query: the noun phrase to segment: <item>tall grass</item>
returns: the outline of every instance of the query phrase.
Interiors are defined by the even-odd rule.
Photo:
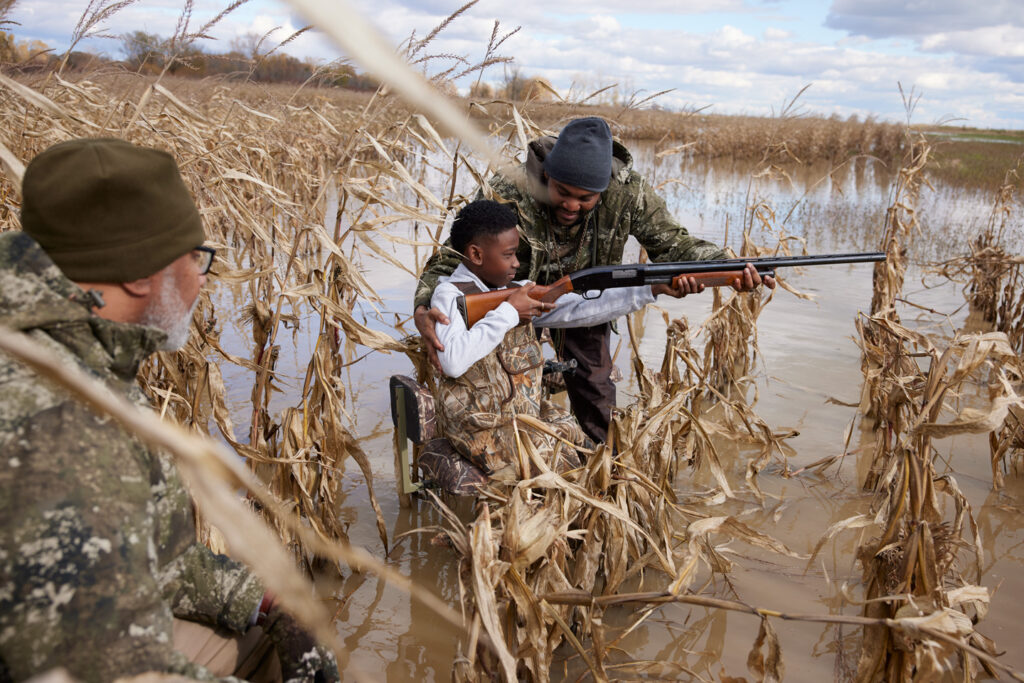
[[[656,140],[666,148],[683,148],[685,155],[696,158],[715,158],[758,159],[773,138],[787,140],[792,162],[809,163],[817,161],[844,162],[855,155],[870,155],[888,162],[900,159],[905,141],[902,126],[868,119],[808,116],[767,117],[715,115],[696,112],[675,112],[656,109],[626,109],[602,105],[574,104],[570,102],[514,103],[503,101],[480,101],[481,107],[473,108],[474,116],[497,123],[508,118],[510,108],[517,106],[528,112],[532,119],[546,128],[555,130],[572,117],[596,115],[605,117],[613,122],[613,132],[623,139]]]

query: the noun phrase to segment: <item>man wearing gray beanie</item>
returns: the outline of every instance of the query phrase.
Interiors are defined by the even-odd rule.
[[[249,569],[197,543],[191,502],[172,462],[149,449],[108,418],[103,418],[7,356],[0,354],[0,541],[0,681],[24,680],[60,666],[78,681],[106,681],[153,672],[211,680],[211,670],[191,661],[177,646],[178,619],[241,634],[263,616],[262,626],[276,647],[286,679],[311,680],[318,670],[337,675],[334,660],[278,608]],[[140,364],[156,350],[181,348],[188,339],[194,307],[215,254],[204,242],[201,217],[170,154],[113,139],[79,139],[56,144],[36,156],[26,168],[22,184],[21,230],[0,232],[0,325],[20,331],[39,346],[105,384],[114,393],[146,405],[136,379]]]
[[[530,142],[525,163],[507,172],[495,174],[488,183],[495,198],[515,204],[521,231],[526,238],[520,241],[516,279],[548,285],[560,277],[591,266],[620,264],[627,237],[635,236],[654,262],[704,260],[728,257],[718,246],[694,237],[671,216],[664,201],[633,167],[630,152],[613,138],[608,124],[601,118],[589,117],[572,120],[557,137],[544,137]],[[605,442],[615,397],[610,350],[611,325],[607,323],[598,326],[567,329],[555,342],[562,360],[577,360],[577,370],[564,378],[573,412],[590,438]],[[443,349],[434,331],[436,322],[448,323],[443,313],[428,306],[439,277],[451,275],[461,258],[450,249],[443,249],[429,260],[419,280],[414,301],[415,322],[436,367],[436,352]],[[763,280],[749,263],[737,288],[742,292],[757,288]],[[676,297],[699,292],[704,288],[691,279],[682,281]],[[775,280],[766,277],[763,284],[773,288]]]

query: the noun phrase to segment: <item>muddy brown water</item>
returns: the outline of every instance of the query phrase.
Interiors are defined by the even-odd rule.
[[[784,274],[799,291],[814,295],[814,301],[803,301],[779,289],[760,317],[756,412],[775,430],[794,429],[787,461],[790,472],[843,450],[845,431],[854,422],[849,455],[826,472],[786,476],[785,467],[771,465],[757,479],[767,498],[763,508],[745,486],[744,467],[752,453],[723,444],[726,470],[738,499],[702,509],[713,515],[731,514],[800,553],[809,553],[830,524],[869,511],[871,497],[859,488],[869,462],[871,433],[853,409],[827,401],[857,402],[861,383],[859,352],[853,341],[855,317],[871,305],[871,265],[817,267]],[[752,180],[749,165],[724,161],[709,163],[671,157],[657,159],[650,144],[633,145],[637,168],[656,184],[679,220],[698,236],[738,248],[747,208],[761,202],[788,234],[804,238],[808,253],[874,250],[880,234],[893,183],[888,169],[864,159],[839,169],[803,168],[785,178]],[[449,680],[460,637],[407,595],[365,575],[346,573],[334,586],[338,629],[348,649],[340,664],[379,680]],[[936,468],[953,472],[976,514],[985,550],[984,585],[995,593],[990,613],[978,629],[1005,650],[1004,662],[1024,671],[1024,651],[1017,647],[1024,610],[1014,598],[1024,592],[1024,476],[1011,472],[1003,492],[992,493],[987,443],[983,434],[936,441],[943,457]],[[854,560],[855,547],[877,529],[846,531],[827,544],[812,565],[718,537],[734,564],[727,580],[709,577],[703,592],[789,613],[860,613],[841,596],[857,599],[861,592],[859,567]],[[747,615],[674,605],[655,609],[643,624],[615,643],[624,659],[660,662],[646,676],[685,680],[749,675],[745,659],[757,635],[758,621]],[[437,523],[437,516],[425,499],[401,510],[395,496],[387,380],[391,374],[413,372],[406,357],[373,352],[346,370],[351,427],[374,464],[374,486],[392,537]],[[458,565],[452,551],[431,543],[432,534],[411,534],[385,550],[378,538],[364,480],[353,463],[345,476],[345,500],[339,512],[353,541],[388,559],[397,569],[457,607],[459,603]],[[939,186],[924,190],[918,206],[923,235],[916,237],[911,255],[919,263],[968,253],[967,240],[987,223],[992,197]],[[847,627],[775,620],[789,681],[846,678],[856,665],[857,631]],[[941,318],[907,307],[899,312],[905,322],[927,329],[937,338],[949,337],[968,315],[959,287],[933,278],[922,281],[920,268],[913,269],[903,293],[910,301],[949,315]],[[360,264],[386,304],[379,316],[364,306],[368,324],[400,337],[393,323],[411,314],[413,276],[379,260],[366,259]],[[660,364],[666,338],[662,310],[697,325],[711,312],[711,295],[659,302],[642,315],[640,353],[648,363]],[[278,335],[282,392],[274,397],[272,412],[297,403],[316,331],[314,326]],[[246,437],[251,378],[243,368],[223,366],[239,439]],[[241,355],[252,355],[249,333],[231,316],[223,315],[225,348]],[[706,492],[715,486],[708,472],[683,468],[675,485],[681,496]],[[625,338],[616,361],[626,376],[619,386],[619,406],[630,404],[635,387]],[[636,618],[636,609],[626,607],[606,614],[610,641]],[[553,677],[577,680],[582,670],[578,660],[567,647]],[[411,268],[423,263],[427,250],[402,247],[395,254]],[[663,586],[664,578],[651,572],[635,587],[653,591]],[[233,294],[224,288],[214,293],[218,311],[232,305]],[[414,226],[400,224],[391,228],[403,236],[425,238]],[[444,176],[427,174],[432,191],[443,193]],[[774,244],[769,233],[754,231],[759,244]],[[457,508],[468,520],[472,508],[464,503]],[[385,249],[397,249],[391,242],[377,240]]]

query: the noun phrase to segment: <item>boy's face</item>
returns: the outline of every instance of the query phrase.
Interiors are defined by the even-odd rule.
[[[490,236],[482,236],[477,240],[472,241],[467,249],[469,260],[473,267],[473,272],[490,287],[502,287],[508,285],[514,278],[519,266],[519,262],[516,253],[519,241],[519,234],[516,225],[497,234]]]

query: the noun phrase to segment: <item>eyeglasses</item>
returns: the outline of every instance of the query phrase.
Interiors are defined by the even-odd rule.
[[[193,249],[193,255],[195,259],[201,275],[208,274],[212,266],[216,252],[214,248],[203,246],[198,246]]]

